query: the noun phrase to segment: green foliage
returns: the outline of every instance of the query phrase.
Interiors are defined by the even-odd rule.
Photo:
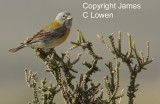
[[[122,59],[123,62],[127,65],[130,72],[130,83],[128,87],[128,90],[127,95],[129,99],[129,104],[133,104],[133,98],[135,97],[135,93],[138,89],[136,88],[140,85],[136,83],[136,78],[139,72],[140,73],[143,69],[147,70],[145,66],[153,61],[153,59],[149,61],[149,43],[147,43],[147,57],[145,60],[142,52],[138,56],[136,49],[135,44],[131,42],[131,36],[132,35],[128,34],[129,40],[129,49],[126,54],[122,53],[121,48],[121,34],[119,31],[118,47],[115,46],[115,44],[113,34],[109,35],[109,38],[111,43],[111,47],[105,42],[102,36],[98,35],[97,36],[100,40],[106,47],[115,57],[115,68],[113,68],[113,63],[111,62],[105,64],[108,69],[109,69],[110,73],[104,78],[104,82],[108,97],[106,98],[103,97],[103,88],[101,84],[99,83],[96,85],[93,80],[92,82],[91,76],[93,75],[100,70],[97,65],[98,61],[103,59],[103,58],[96,54],[93,49],[92,47],[92,43],[88,41],[85,40],[80,30],[78,30],[78,40],[70,43],[74,45],[69,49],[71,50],[76,49],[74,48],[80,47],[84,50],[88,50],[88,56],[89,54],[92,58],[91,62],[83,61],[82,65],[86,66],[88,69],[85,73],[80,76],[79,80],[80,81],[75,84],[72,83],[72,80],[76,78],[76,74],[79,73],[73,67],[79,60],[82,54],[83,53],[78,53],[76,59],[72,61],[70,57],[68,52],[61,53],[59,56],[53,48],[49,52],[45,52],[43,49],[37,48],[38,49],[31,47],[35,50],[36,56],[40,58],[45,63],[48,68],[45,72],[50,72],[52,76],[56,79],[56,83],[53,85],[51,81],[49,87],[46,85],[47,81],[45,77],[41,82],[41,86],[37,86],[38,79],[37,74],[38,73],[32,73],[32,71],[27,72],[27,69],[25,69],[26,79],[27,84],[28,83],[29,87],[33,89],[33,96],[34,98],[32,102],[35,104],[57,104],[54,102],[54,98],[57,93],[61,92],[63,97],[66,104],[116,104],[117,100],[121,101],[121,99],[124,95],[122,89],[120,95],[117,94],[117,93],[119,89],[119,76],[120,62],[118,62],[118,59]],[[137,63],[136,63],[132,60],[136,60]],[[39,96],[41,96],[41,100],[40,98]]]

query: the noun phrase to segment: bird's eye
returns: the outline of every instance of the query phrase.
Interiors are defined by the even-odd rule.
[[[62,19],[65,19],[65,15],[64,16],[63,14]]]

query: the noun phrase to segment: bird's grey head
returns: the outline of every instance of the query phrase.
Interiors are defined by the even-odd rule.
[[[72,25],[72,21],[73,19],[70,13],[68,12],[60,12],[62,13],[58,13],[57,17],[56,15],[56,20],[62,25],[69,29],[70,29]]]

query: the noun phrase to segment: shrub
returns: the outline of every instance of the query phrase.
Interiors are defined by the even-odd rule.
[[[57,93],[61,92],[63,97],[66,104],[116,104],[118,100],[120,102],[122,97],[124,96],[123,91],[122,89],[120,95],[116,94],[119,89],[119,76],[120,62],[117,60],[121,59],[123,63],[125,63],[127,66],[130,73],[130,82],[128,88],[127,95],[129,99],[127,104],[132,104],[134,103],[135,93],[138,89],[139,84],[136,84],[136,79],[139,74],[142,70],[146,70],[146,65],[152,63],[153,59],[149,60],[149,42],[147,42],[147,57],[145,58],[144,59],[143,52],[140,52],[140,55],[138,54],[134,43],[132,43],[130,34],[128,34],[129,48],[129,50],[125,53],[122,52],[121,39],[121,32],[118,33],[118,47],[116,47],[114,38],[113,34],[109,35],[110,43],[111,41],[111,46],[108,45],[104,40],[102,36],[98,35],[97,36],[98,38],[115,57],[115,68],[113,68],[112,62],[106,63],[105,66],[109,69],[110,73],[104,79],[105,88],[107,92],[108,96],[108,98],[103,98],[103,93],[104,91],[102,86],[100,83],[96,85],[92,79],[91,78],[92,75],[100,70],[97,65],[98,61],[103,59],[103,58],[96,54],[93,49],[92,47],[92,43],[88,41],[85,40],[80,30],[78,30],[78,40],[70,43],[74,45],[74,46],[68,49],[72,50],[76,49],[74,48],[80,47],[84,50],[88,50],[88,55],[92,56],[92,61],[90,62],[85,61],[81,64],[88,68],[88,71],[81,75],[78,82],[75,84],[72,83],[72,79],[76,78],[75,74],[79,73],[72,67],[78,62],[80,58],[82,53],[78,53],[77,55],[77,59],[73,61],[71,61],[70,57],[68,52],[61,53],[61,55],[58,55],[54,49],[52,49],[48,52],[44,52],[44,50],[39,48],[37,48],[31,47],[35,50],[36,56],[40,58],[45,64],[48,68],[45,72],[50,72],[56,80],[56,84],[55,82],[54,86],[50,80],[50,86],[45,85],[48,82],[45,77],[41,82],[41,86],[37,86],[38,80],[37,73],[33,73],[30,69],[28,74],[27,68],[26,70],[25,68],[26,80],[27,84],[28,82],[29,87],[33,89],[33,96],[34,98],[32,102],[35,104],[41,104],[39,103],[48,104],[57,104],[54,102],[54,98]]]

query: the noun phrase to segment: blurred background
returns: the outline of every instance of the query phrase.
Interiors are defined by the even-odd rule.
[[[106,58],[98,63],[99,67],[102,71],[97,73],[93,75],[93,79],[96,83],[100,82],[103,83],[103,79],[108,73],[108,69],[104,68],[104,63],[110,60],[114,62],[112,55],[96,37],[97,34],[103,35],[104,39],[109,43],[108,35],[113,33],[117,40],[118,35],[118,31],[122,31],[122,44],[124,53],[128,48],[128,40],[127,33],[130,33],[134,42],[135,42],[138,51],[143,51],[146,57],[146,41],[150,41],[150,57],[156,59],[153,63],[147,66],[148,70],[141,72],[137,78],[137,83],[140,83],[139,91],[136,94],[135,104],[156,104],[160,103],[159,95],[160,89],[160,72],[159,68],[160,60],[160,46],[159,48],[160,42],[159,28],[160,26],[160,5],[159,7],[160,1],[156,0],[147,0],[143,1],[131,0],[89,0],[25,0],[0,0],[0,48],[1,46],[0,53],[0,104],[27,104],[27,102],[32,100],[32,89],[30,89],[25,81],[24,68],[30,69],[34,72],[38,72],[39,82],[43,77],[47,76],[47,79],[55,82],[50,74],[45,72],[46,67],[42,61],[35,56],[35,54],[31,48],[26,48],[13,54],[8,52],[9,49],[18,46],[22,42],[28,37],[31,37],[41,29],[52,22],[57,14],[58,13],[64,11],[68,11],[72,14],[73,18],[73,24],[71,32],[68,38],[65,43],[54,49],[59,53],[69,50],[67,49],[72,46],[70,43],[71,39],[73,41],[77,39],[77,29],[80,29],[83,33],[85,38],[93,43],[93,47],[96,53]],[[85,19],[81,16],[84,11],[90,12],[90,10],[83,10],[82,5],[85,1],[89,3],[121,3],[119,2],[128,3],[134,3],[141,4],[142,8],[139,10],[118,10],[108,11],[102,10],[93,12],[99,12],[103,13],[108,12],[114,12],[114,19]],[[79,71],[78,77],[87,70],[86,68],[81,66],[82,61],[86,60],[90,61],[91,58],[82,50],[79,48],[73,51],[69,51],[72,59],[74,59],[79,51],[84,53],[80,61],[74,68]],[[129,72],[125,64],[121,64],[120,79],[120,90],[124,88],[125,95],[127,91],[127,85],[129,85]],[[57,104],[63,104],[63,101],[60,94],[55,97]],[[127,104],[128,100],[126,96],[122,98],[121,104]],[[78,81],[78,78],[73,81]]]

